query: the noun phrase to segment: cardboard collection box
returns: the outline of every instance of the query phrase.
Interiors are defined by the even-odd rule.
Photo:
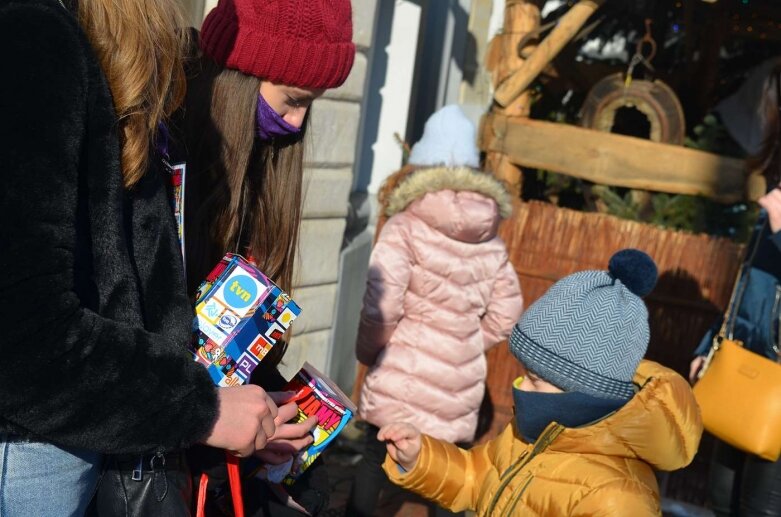
[[[290,472],[283,482],[290,485],[313,463],[348,423],[357,410],[349,397],[345,394],[328,378],[307,362],[301,369],[284,389],[295,393],[292,399],[297,403],[299,410],[295,422],[302,422],[313,416],[317,417],[318,423],[314,430],[314,442],[306,449],[300,452],[295,458]]]
[[[301,313],[300,307],[272,281],[240,255],[227,254],[200,285],[196,298],[196,315],[193,325],[193,339],[191,350],[196,361],[207,368],[215,384],[222,387],[242,385],[248,382],[253,371]],[[294,422],[301,422],[312,416],[318,417],[318,425],[313,431],[314,443],[296,456],[282,483],[290,485],[308,468],[346,425],[357,410],[347,396],[327,377],[307,363],[283,389],[295,393],[291,400],[296,402],[300,408]],[[250,475],[257,475],[267,467],[252,459],[247,459],[244,464]]]
[[[196,317],[194,321],[192,351],[196,360],[207,368],[216,385],[224,387],[245,384],[249,379],[252,371],[284,334],[292,323],[301,313],[300,307],[273,282],[241,256],[228,253],[199,288],[196,304]]]

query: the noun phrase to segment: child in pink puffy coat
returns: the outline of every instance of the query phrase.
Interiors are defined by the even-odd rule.
[[[369,367],[360,396],[359,415],[371,425],[365,455],[358,468],[347,515],[373,515],[378,496],[386,478],[381,468],[386,446],[375,439],[379,427],[395,421],[407,422],[436,438],[456,443],[472,443],[485,390],[486,350],[507,338],[516,320],[520,317],[523,304],[517,275],[508,260],[505,244],[497,235],[498,224],[512,212],[511,198],[503,185],[491,175],[479,171],[474,127],[457,106],[446,106],[427,120],[422,140],[413,147],[409,161],[416,169],[386,194],[386,220],[372,254],[356,350],[358,360]]]

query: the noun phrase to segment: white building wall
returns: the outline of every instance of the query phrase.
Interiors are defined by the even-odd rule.
[[[380,90],[381,106],[377,138],[371,146],[374,155],[368,192],[375,195],[386,178],[401,166],[403,150],[397,140],[396,134],[403,140],[406,133],[418,41],[417,36],[420,23],[421,7],[413,2],[405,0],[397,0],[393,13],[390,43],[386,46],[387,64],[384,83]],[[382,23],[388,23],[385,18]]]
[[[324,371],[328,371],[340,270],[340,258],[345,231],[349,205],[348,200],[353,182],[353,170],[356,162],[362,106],[368,69],[368,57],[374,31],[375,12],[377,0],[353,0],[354,40],[358,50],[352,72],[343,86],[338,89],[329,91],[313,105],[311,117],[311,147],[307,149],[305,182],[304,217],[301,229],[294,296],[304,309],[302,315],[294,325],[294,335],[281,369],[283,374],[290,378],[306,360]]]

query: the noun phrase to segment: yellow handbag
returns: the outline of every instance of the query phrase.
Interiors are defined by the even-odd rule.
[[[744,348],[743,343],[733,338],[734,320],[746,283],[742,281],[748,272],[758,245],[754,244],[749,260],[745,261],[738,278],[724,322],[705,362],[693,391],[699,405],[706,430],[721,440],[741,450],[770,461],[776,461],[781,455],[781,364]]]

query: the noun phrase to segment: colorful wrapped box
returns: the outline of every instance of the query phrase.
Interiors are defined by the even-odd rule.
[[[301,369],[291,381],[285,386],[284,390],[296,394],[290,399],[297,403],[299,410],[295,422],[300,423],[313,416],[317,417],[318,423],[313,432],[314,441],[308,448],[300,452],[295,458],[289,474],[285,477],[283,484],[292,485],[295,481],[320,455],[324,450],[336,437],[348,423],[357,409],[346,394],[342,392],[336,384],[307,362]]]
[[[222,387],[240,385],[247,382],[253,370],[283,335],[293,321],[300,315],[301,309],[288,295],[256,268],[239,255],[227,254],[208,276],[199,289],[196,304],[196,317],[194,321],[192,351],[196,360],[207,368],[215,384]]]

